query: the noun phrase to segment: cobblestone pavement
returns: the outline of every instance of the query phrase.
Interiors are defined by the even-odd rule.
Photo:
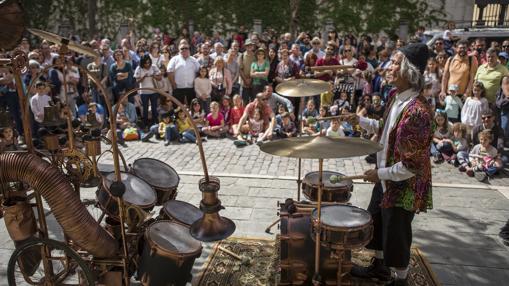
[[[235,147],[231,139],[210,139],[203,144],[209,173],[214,174],[233,174],[258,175],[280,177],[296,177],[298,172],[298,159],[286,158],[275,156],[262,152],[257,145],[252,145],[241,148]],[[143,157],[156,158],[165,162],[180,172],[199,172],[203,170],[196,144],[177,144],[166,146],[160,141],[154,140],[148,143],[136,142],[127,142],[128,148],[119,147],[128,163],[132,163],[135,159]],[[476,179],[467,176],[451,165],[445,163],[437,165],[432,164],[433,183],[480,185],[487,184],[495,186],[509,186],[509,173],[505,171],[485,183],[480,183]],[[364,156],[341,159],[324,160],[324,170],[336,171],[348,175],[361,174],[375,165],[366,163]],[[318,170],[318,160],[302,160],[302,174]],[[103,164],[112,165],[111,157],[106,157],[99,162]],[[107,149],[110,146],[102,146]]]

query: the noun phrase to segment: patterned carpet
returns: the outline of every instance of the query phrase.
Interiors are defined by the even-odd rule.
[[[203,272],[198,276],[193,285],[200,286],[218,286],[222,285],[241,286],[254,286],[277,285],[278,277],[278,265],[279,255],[275,240],[268,240],[231,238],[216,244],[207,264],[205,264]],[[412,248],[412,253],[409,274],[409,286],[437,286],[441,285],[437,281],[428,264],[420,251],[416,248]],[[369,264],[372,254],[368,249],[354,252],[352,260],[356,263],[365,265]],[[243,257],[245,261],[239,261],[228,254],[219,250],[219,246],[223,247]],[[357,280],[352,282],[352,285],[365,286],[378,284],[371,282]]]

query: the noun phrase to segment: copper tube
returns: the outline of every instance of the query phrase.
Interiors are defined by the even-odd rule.
[[[95,256],[100,257],[113,257],[116,253],[118,248],[117,241],[99,225],[84,206],[66,178],[58,169],[42,159],[32,154],[26,153],[6,153],[0,155],[0,184],[13,181],[21,181],[26,183],[33,187],[35,191],[43,196],[52,210],[57,221],[62,227],[66,235],[70,237],[75,243]]]
[[[23,131],[28,152],[33,153],[33,146],[30,121],[30,115],[28,109],[23,108],[23,106],[27,106],[28,102],[27,98],[25,96],[21,76],[22,65],[24,64],[25,68],[28,64],[28,59],[26,53],[19,51],[15,51],[17,53],[13,59],[14,63],[12,66],[13,73],[14,75],[20,108],[22,121],[23,121]]]
[[[45,144],[46,149],[51,152],[56,151],[60,149],[59,143],[58,139],[59,141],[58,135],[50,134],[52,135],[48,135],[44,136],[43,140]]]
[[[86,156],[91,157],[99,156],[101,153],[101,148],[100,141],[98,140],[87,140],[89,141],[85,141],[85,152]]]
[[[315,277],[319,277],[320,265],[320,245],[321,247],[320,238],[321,216],[321,210],[323,183],[323,159],[319,159],[319,178],[318,191],[317,214],[316,232],[315,243]],[[319,283],[319,281],[314,281],[313,284]]]
[[[191,119],[191,115],[185,106],[181,102],[171,95],[158,89],[150,88],[136,88],[130,90],[123,95],[118,100],[117,104],[121,102],[130,95],[138,92],[139,91],[148,91],[162,95],[167,97],[175,104],[179,107],[185,112],[191,126],[196,136],[196,141],[198,146],[199,152],[200,157],[206,182],[210,181],[209,180],[209,176],[203,147],[202,140],[200,133],[195,123]],[[116,125],[116,120],[117,110],[115,110],[111,113],[110,119],[112,126]],[[118,180],[120,180],[120,174],[118,174]],[[117,159],[117,165],[118,163],[118,157]]]

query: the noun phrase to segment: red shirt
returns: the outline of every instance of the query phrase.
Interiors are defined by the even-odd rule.
[[[230,110],[229,120],[228,124],[231,125],[238,124],[244,112],[244,107],[237,108],[235,107],[231,109]]]
[[[325,58],[321,58],[317,60],[315,66],[324,66],[335,65],[339,65],[339,61],[335,58],[333,56],[331,59],[327,60]],[[326,74],[324,75],[318,78],[318,79],[326,81],[329,81],[333,79],[330,75]]]
[[[245,109],[245,112],[247,112],[249,118],[253,118],[255,109],[258,107],[261,109],[262,114],[262,118],[264,122],[264,130],[268,127],[270,120],[273,115],[273,111],[272,110],[268,104],[262,104],[264,103],[260,104],[264,106],[260,107],[258,101],[258,100],[255,100],[247,105]]]

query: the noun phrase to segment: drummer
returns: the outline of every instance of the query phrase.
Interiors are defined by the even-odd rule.
[[[372,214],[374,225],[374,236],[367,248],[375,250],[375,257],[369,267],[354,266],[351,272],[352,276],[389,281],[391,285],[407,285],[407,279],[412,233],[411,223],[415,214],[432,208],[431,183],[431,169],[429,157],[429,151],[431,139],[431,110],[421,93],[424,83],[422,74],[425,68],[429,53],[426,45],[418,43],[400,48],[392,57],[392,63],[387,72],[387,81],[397,88],[390,93],[386,111],[381,121],[349,114],[348,119],[352,122],[357,122],[370,133],[379,133],[379,141],[383,146],[383,150],[377,153],[377,168],[366,171],[367,180],[375,184],[368,210]]]

